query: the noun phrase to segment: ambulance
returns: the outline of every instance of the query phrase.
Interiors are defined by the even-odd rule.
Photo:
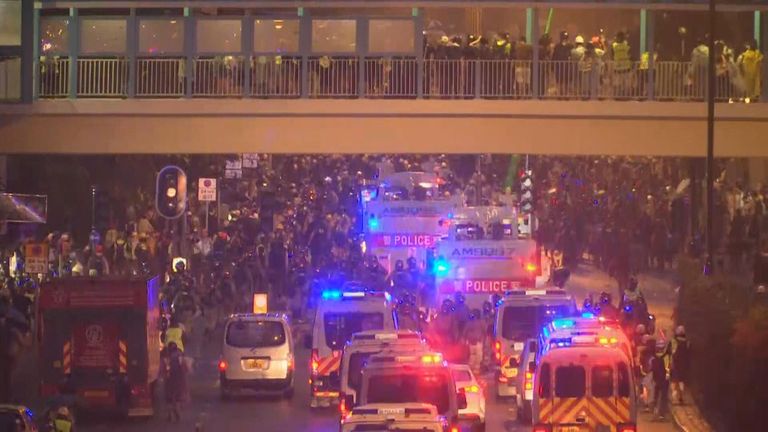
[[[545,352],[539,359],[534,378],[534,391],[532,407],[533,432],[637,432],[637,418],[635,384],[630,359],[622,350],[616,347],[589,343],[581,344],[574,341],[563,340],[555,342],[556,347]]]
[[[394,431],[445,432],[450,430],[446,419],[437,413],[437,408],[433,405],[422,403],[392,404],[386,403],[370,404],[354,408],[350,413],[342,418],[340,428],[341,432],[379,431],[383,432]]]
[[[536,289],[534,290],[517,290],[508,292],[500,302],[497,308],[494,330],[493,355],[498,364],[497,387],[497,396],[502,397],[513,397],[518,395],[517,377],[522,353],[525,347],[525,343],[528,339],[537,337],[542,328],[557,318],[576,315],[576,305],[573,297],[564,290],[558,289]]]
[[[438,240],[448,233],[449,220],[460,203],[458,198],[445,199],[438,194],[438,175],[421,172],[401,172],[392,174],[382,179],[373,198],[364,203],[363,218],[363,226],[366,251],[376,256],[388,273],[392,272],[398,259],[406,262],[409,257],[415,257],[422,269],[426,266],[428,251],[434,248]]]
[[[418,350],[422,351],[427,350],[426,342],[419,333],[408,330],[387,331],[383,330],[374,330],[355,333],[343,349],[340,371],[341,380],[340,389],[340,411],[343,417],[355,404],[357,394],[360,390],[362,371],[370,358],[387,350],[402,352]]]
[[[633,361],[633,351],[631,342],[617,322],[594,316],[590,312],[580,316],[559,318],[554,320],[544,327],[539,335],[539,351],[536,355],[540,356],[550,349],[566,346],[571,346],[572,344],[610,346],[619,348]]]
[[[435,306],[441,304],[443,300],[454,297],[458,293],[463,294],[470,309],[481,309],[484,302],[489,300],[491,296],[516,289],[535,288],[538,278],[542,275],[540,253],[535,240],[519,234],[516,211],[511,207],[492,207],[468,207],[457,211],[451,220],[448,237],[438,242],[435,254],[434,268],[436,292]]]
[[[326,290],[322,292],[316,309],[311,340],[310,376],[311,408],[326,407],[338,403],[340,385],[341,381],[339,371],[342,358],[342,351],[353,334],[363,331],[378,330],[396,331],[396,317],[389,293],[364,290],[358,285],[353,283],[336,290]]]

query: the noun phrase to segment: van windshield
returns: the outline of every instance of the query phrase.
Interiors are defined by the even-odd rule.
[[[228,325],[226,333],[226,341],[227,345],[238,348],[249,348],[272,347],[283,345],[286,341],[286,335],[282,323],[277,321],[234,321]]]
[[[528,306],[507,306],[504,310],[502,325],[502,338],[509,340],[521,340],[536,337],[540,328],[550,323],[555,318],[569,315],[571,313],[569,305],[532,305]]]
[[[341,349],[351,337],[352,334],[363,331],[370,330],[382,330],[384,325],[384,317],[382,313],[359,313],[328,313],[324,314],[324,327],[326,343],[328,347],[334,350]]]
[[[434,405],[440,414],[446,414],[450,408],[450,398],[453,391],[450,380],[447,374],[436,371],[414,371],[414,373],[377,375],[371,376],[369,382],[366,403],[424,403]]]

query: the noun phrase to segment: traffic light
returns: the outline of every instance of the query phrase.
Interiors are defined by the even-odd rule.
[[[520,197],[519,202],[521,213],[532,213],[534,209],[534,203],[533,184],[534,186],[532,171],[528,170],[527,171],[523,171],[520,177]]]
[[[175,219],[181,216],[185,212],[187,201],[187,178],[185,173],[181,168],[174,166],[165,166],[158,174],[156,182],[156,207],[159,214],[168,219]]]

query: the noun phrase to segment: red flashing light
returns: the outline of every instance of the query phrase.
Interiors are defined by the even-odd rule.
[[[311,354],[311,371],[313,375],[317,375],[319,367],[319,353],[317,349],[312,349]]]
[[[226,361],[222,359],[218,364],[218,368],[220,372],[225,372],[227,368],[227,364]]]
[[[636,424],[630,423],[623,423],[625,424],[621,424],[617,425],[617,432],[637,432],[637,429]]]
[[[459,427],[454,426],[452,427],[451,428],[451,432],[460,432],[460,431]]]
[[[340,414],[342,418],[346,418],[348,411],[346,406],[345,395],[342,393],[339,398],[340,399],[339,408]]]
[[[498,380],[499,383],[507,383],[509,380],[506,376],[502,375],[499,375]]]
[[[533,428],[533,432],[552,432],[552,427],[551,425],[543,424],[535,424]]]

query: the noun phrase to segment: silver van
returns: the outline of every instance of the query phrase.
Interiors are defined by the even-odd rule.
[[[283,314],[274,313],[258,314],[234,314],[226,321],[221,359],[219,363],[221,397],[227,398],[234,393],[245,390],[261,393],[281,394],[287,398],[292,398],[294,391],[294,374],[295,366],[293,338],[288,318]]]

